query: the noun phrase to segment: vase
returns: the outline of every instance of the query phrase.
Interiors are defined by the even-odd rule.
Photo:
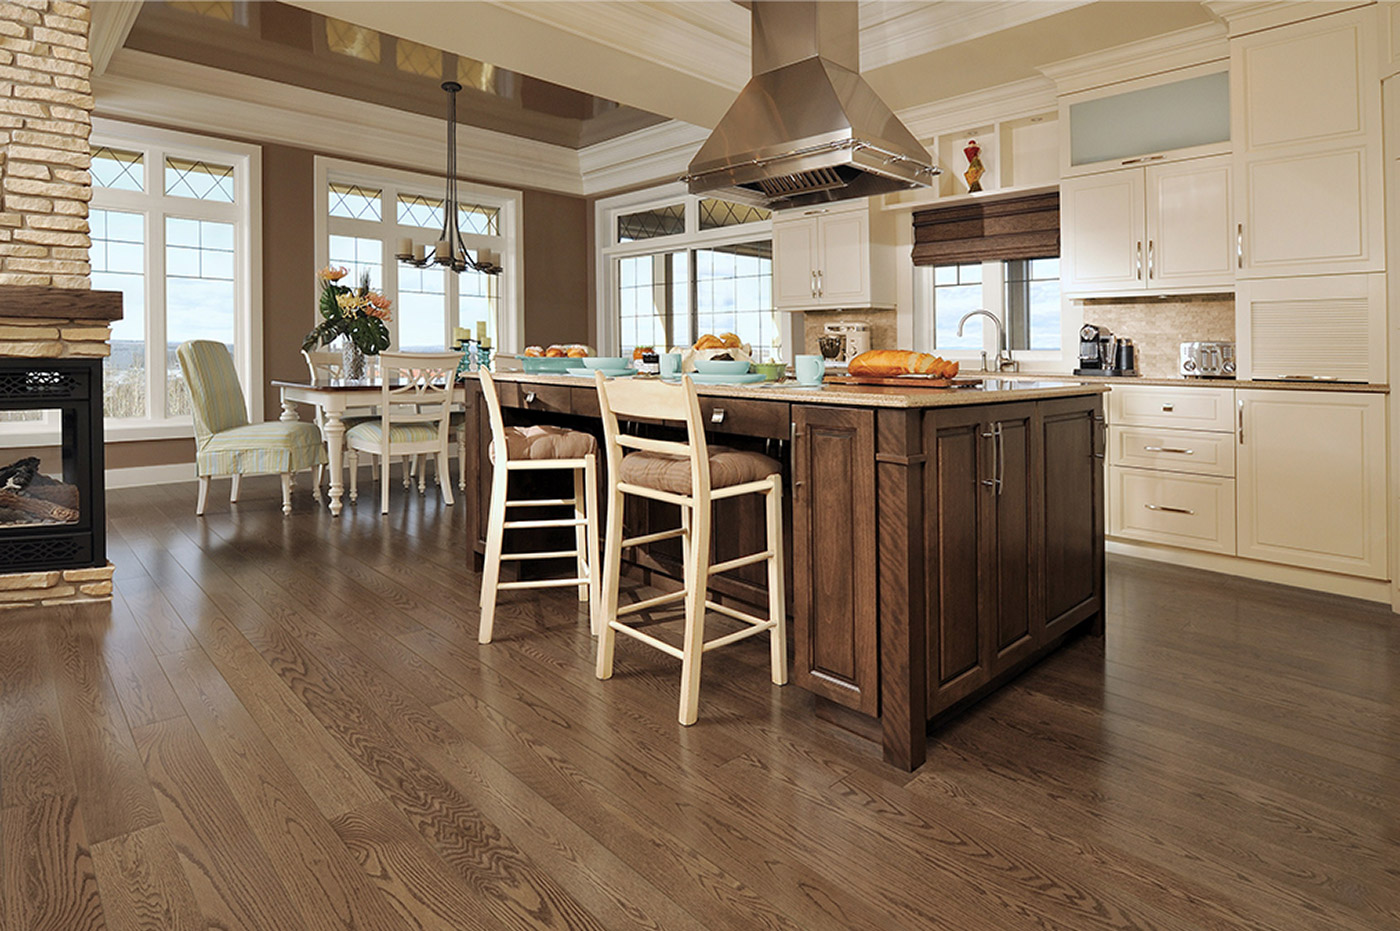
[[[365,379],[367,364],[366,356],[354,342],[353,340],[345,339],[342,345],[342,379],[349,382],[358,383]]]

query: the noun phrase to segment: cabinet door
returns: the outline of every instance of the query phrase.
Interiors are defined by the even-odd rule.
[[[1380,83],[1377,74],[1374,8],[1339,13],[1232,39],[1232,115],[1235,150],[1236,220],[1242,255],[1239,277],[1383,270],[1383,235]]]
[[[1373,578],[1387,577],[1385,397],[1371,394],[1242,389],[1237,392],[1240,408],[1238,471],[1238,553],[1242,556]]]
[[[821,304],[842,307],[857,306],[870,303],[870,290],[869,271],[871,251],[869,212],[863,201],[860,209],[822,216],[820,220],[820,250],[817,271],[818,300]]]
[[[1035,404],[999,405],[991,410],[995,418],[982,433],[994,443],[994,484],[982,498],[986,514],[988,547],[985,552],[986,570],[987,625],[985,631],[990,670],[993,677],[1021,662],[1038,644],[1041,624],[1035,567],[1039,548],[1040,474]]]
[[[1234,282],[1235,238],[1231,220],[1231,158],[1223,155],[1172,164],[1153,166],[1145,169],[1147,230],[1146,277],[1148,288],[1231,288]]]
[[[1144,173],[1139,168],[1064,180],[1061,185],[1062,241],[1068,292],[1090,292],[1140,290],[1145,287],[1144,269],[1145,229]]]
[[[990,624],[990,601],[984,597],[992,530],[983,501],[995,490],[995,447],[980,408],[936,410],[925,417],[924,447],[928,460],[925,470],[926,558],[925,576],[927,632],[927,712],[931,717],[967,696],[989,681],[992,673],[986,631]]]
[[[814,307],[816,300],[816,264],[818,256],[818,226],[816,218],[799,217],[790,219],[775,220],[773,224],[773,298],[776,307]]]
[[[878,611],[876,566],[875,425],[873,410],[822,406],[795,406],[792,410],[795,424],[793,513],[794,615],[794,682],[805,689],[870,715],[878,713]]]
[[[1102,461],[1099,456],[1103,419],[1100,398],[1075,398],[1041,402],[1042,522],[1038,551],[1043,603],[1038,641],[1042,644],[1057,637],[1098,609],[1103,576],[1104,493]]]

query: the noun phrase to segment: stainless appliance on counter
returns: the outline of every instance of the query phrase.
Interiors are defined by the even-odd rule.
[[[1074,374],[1102,376],[1137,376],[1136,347],[1131,339],[1124,337],[1115,338],[1107,328],[1086,323],[1080,330],[1079,353],[1079,366],[1074,369]]]
[[[869,324],[860,322],[838,322],[825,324],[823,328],[823,336],[839,341],[840,347],[836,355],[827,357],[838,363],[846,363],[862,353],[870,350],[871,346]],[[824,346],[823,355],[827,352]]]
[[[1179,360],[1179,373],[1186,377],[1217,378],[1234,378],[1236,373],[1235,343],[1231,341],[1192,341],[1180,343]]]

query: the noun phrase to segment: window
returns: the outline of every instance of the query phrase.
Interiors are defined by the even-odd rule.
[[[986,310],[1005,326],[1009,349],[1021,352],[1043,352],[1057,357],[1063,347],[1058,257],[1039,258],[916,267],[916,302],[924,307],[916,316],[916,341],[921,345],[931,345],[933,350],[973,359],[982,351],[993,352],[997,349],[995,324],[981,316],[968,320],[962,337],[957,336],[958,323],[969,311]]]
[[[598,223],[606,223],[613,242],[603,250],[606,272],[605,299],[611,306],[603,341],[628,356],[638,346],[672,347],[690,344],[702,334],[732,332],[751,345],[756,359],[770,358],[778,327],[773,318],[771,213],[762,209],[715,198],[680,195],[651,203],[602,211]]]
[[[393,348],[406,351],[440,351],[455,344],[454,330],[459,327],[475,329],[479,321],[498,348],[515,352],[521,328],[516,311],[520,263],[515,251],[519,192],[461,183],[458,223],[469,253],[484,248],[501,253],[504,272],[496,277],[469,271],[455,274],[437,265],[420,269],[396,260],[397,241],[407,238],[430,252],[441,234],[444,204],[441,178],[398,172],[329,159],[317,158],[317,182],[324,200],[318,211],[318,238],[324,263],[348,268],[347,282],[357,283],[368,272],[371,285],[395,303],[389,325]],[[308,330],[314,321],[314,301],[308,300]]]
[[[327,45],[330,51],[373,63],[379,63],[381,59],[381,38],[378,32],[356,24],[329,17],[325,20]]]
[[[441,81],[443,74],[443,55],[440,50],[398,37],[395,41],[396,49],[396,62],[399,70]]]
[[[256,188],[258,151],[255,147],[96,120],[92,140],[93,197],[89,213],[92,287],[123,292],[123,318],[112,326],[111,354],[104,362],[104,410],[110,439],[135,439],[192,435],[189,400],[176,357],[177,345],[188,339],[214,339],[230,347],[252,416],[262,411],[261,346],[255,343],[261,300],[257,271],[261,259],[254,244],[260,216],[260,193]]]
[[[974,325],[964,327],[964,336],[957,336],[959,322],[967,313],[983,308],[982,269],[981,263],[963,265],[934,267],[934,289],[935,349],[954,349],[977,350],[982,348],[982,331],[978,321],[968,321]]]
[[[1057,351],[1061,349],[1061,311],[1058,258],[1044,258],[1006,261],[1006,315],[1010,348],[1014,350],[1038,350]]]

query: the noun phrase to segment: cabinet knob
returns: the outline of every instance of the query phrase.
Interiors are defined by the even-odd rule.
[[[1174,412],[1174,404],[1167,403],[1169,404],[1163,404],[1161,408],[1163,412]]]

